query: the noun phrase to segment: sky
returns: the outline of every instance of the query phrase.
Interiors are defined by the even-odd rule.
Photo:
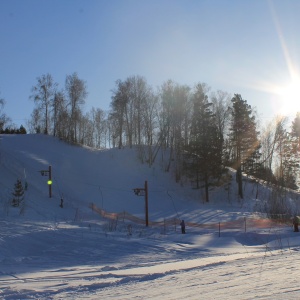
[[[158,160],[150,167],[137,159],[137,153],[132,149],[113,149],[96,151],[92,149],[73,146],[50,136],[28,134],[24,135],[2,135],[0,141],[0,298],[13,300],[26,299],[92,299],[173,299],[239,300],[266,299],[278,300],[287,299],[299,299],[300,232],[294,233],[291,222],[282,223],[274,222],[259,212],[259,207],[264,208],[273,193],[269,186],[244,178],[244,198],[242,202],[237,196],[237,186],[234,171],[229,169],[231,183],[210,189],[210,203],[205,203],[203,191],[192,189],[189,181],[175,182],[173,172],[164,172],[166,161]],[[28,188],[25,192],[24,206],[14,207],[10,205],[12,191],[17,178],[28,183]],[[133,188],[143,187],[144,179],[148,181],[149,227],[145,227],[145,198],[134,195]],[[286,193],[284,204],[293,211],[300,211],[299,194]],[[50,199],[47,184],[48,176],[42,176],[38,170],[47,169],[52,164],[52,195]],[[182,218],[186,223],[186,234],[181,234],[179,223]],[[98,209],[91,210],[91,201]],[[63,195],[63,208],[59,207]],[[100,215],[103,211],[111,214]],[[294,200],[288,199],[291,194]]]
[[[85,106],[86,112],[93,107],[109,111],[111,99],[111,92],[117,79],[123,80],[132,75],[142,75],[154,89],[169,79],[192,87],[201,81],[211,87],[211,91],[222,90],[232,94],[239,93],[251,106],[255,107],[262,121],[270,121],[276,114],[284,114],[293,117],[300,108],[300,40],[298,32],[300,25],[300,2],[296,0],[188,0],[114,0],[0,0],[0,97],[6,100],[4,111],[17,126],[26,124],[34,108],[34,102],[30,97],[32,88],[36,83],[39,76],[50,73],[58,84],[60,89],[64,88],[66,76],[75,73],[86,82],[88,94]]]

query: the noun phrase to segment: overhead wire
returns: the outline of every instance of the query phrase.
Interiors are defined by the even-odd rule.
[[[172,196],[170,195],[168,190],[167,189],[167,194],[170,198],[173,205],[175,211],[178,218],[179,220],[179,215],[174,203]]]

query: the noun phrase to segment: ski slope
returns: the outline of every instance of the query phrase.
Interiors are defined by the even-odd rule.
[[[210,203],[203,203],[203,191],[192,189],[189,182],[174,183],[172,173],[163,172],[163,162],[160,156],[152,167],[139,163],[136,149],[123,149],[97,150],[76,146],[72,146],[52,137],[41,135],[0,135],[0,299],[203,299],[299,299],[300,295],[298,284],[300,239],[299,233],[294,233],[290,225],[273,225],[263,228],[252,226],[239,228],[222,225],[220,233],[217,224],[232,224],[236,219],[257,217],[252,208],[261,200],[255,200],[256,186],[245,180],[245,201],[237,201],[235,182],[212,190]],[[108,212],[117,213],[125,211],[142,219],[146,216],[144,198],[134,195],[133,188],[142,188],[147,179],[149,190],[149,220],[163,223],[167,219],[184,219],[188,223],[206,224],[211,226],[187,227],[187,234],[183,235],[176,225],[147,226],[126,221],[106,219],[90,209],[91,202]],[[25,196],[25,209],[14,208],[9,205],[14,184],[18,178],[29,184]],[[50,164],[52,168],[52,195],[50,199],[46,176],[41,176],[40,170],[47,170]],[[258,194],[261,199],[268,196],[268,189],[261,185]],[[64,201],[64,208],[59,206],[62,197]]]

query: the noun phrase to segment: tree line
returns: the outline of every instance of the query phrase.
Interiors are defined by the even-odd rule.
[[[205,199],[209,202],[209,186],[216,184],[223,178],[225,166],[237,169],[236,176],[239,197],[243,199],[242,172],[252,175],[271,183],[294,189],[298,188],[300,136],[300,113],[297,114],[289,129],[286,116],[276,118],[259,131],[256,112],[240,94],[231,95],[221,90],[213,91],[204,83],[199,83],[192,87],[168,80],[155,90],[147,82],[143,76],[131,76],[123,80],[117,80],[111,92],[110,111],[92,107],[89,111],[84,113],[84,105],[88,94],[86,82],[78,77],[77,72],[66,76],[64,86],[61,90],[50,74],[41,75],[32,89],[30,98],[34,101],[35,106],[28,124],[29,132],[49,134],[71,143],[80,144],[96,148],[127,147],[138,149],[139,158],[151,166],[158,156],[163,160],[165,171],[173,170],[175,179],[179,182],[184,178],[189,178],[196,188],[205,187]]]

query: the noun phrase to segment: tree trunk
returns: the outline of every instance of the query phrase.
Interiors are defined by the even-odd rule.
[[[242,175],[241,166],[239,165],[237,169],[236,177],[238,185],[238,194],[241,200],[242,198],[243,200],[243,195],[242,180]]]
[[[209,202],[209,184],[207,176],[205,179],[205,194],[206,202]]]

